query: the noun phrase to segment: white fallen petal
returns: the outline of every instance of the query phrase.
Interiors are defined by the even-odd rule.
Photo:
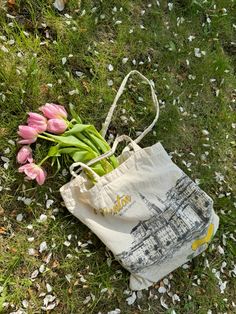
[[[52,286],[51,285],[47,283],[46,286],[47,291],[49,294],[52,290]]]
[[[35,255],[35,249],[31,248],[28,249],[28,254],[31,256]]]
[[[218,248],[218,252],[222,255],[224,255],[224,250],[219,244]]]
[[[158,292],[162,294],[166,292],[166,288],[162,286],[160,288],[159,286]]]
[[[221,282],[220,287],[221,294],[223,294],[225,289],[226,289],[226,287],[227,281],[223,281],[225,282]]]
[[[45,266],[46,265],[42,264],[39,269],[39,272],[42,273],[45,271]]]
[[[107,84],[110,88],[113,84],[113,80],[107,80]]]
[[[48,199],[46,202],[46,207],[47,209],[51,207],[51,206],[54,202],[54,200]]]
[[[137,297],[135,292],[133,292],[131,296],[126,299],[126,300],[128,304],[129,305],[135,304],[134,303],[136,299],[136,297]]]
[[[46,295],[43,301],[45,307],[46,306],[47,308],[48,303],[49,303],[53,302],[56,298],[57,297],[52,295],[48,294],[50,295]]]
[[[75,73],[78,77],[82,77],[84,74],[84,73],[80,71],[76,71]]]
[[[163,296],[161,296],[160,300],[161,306],[165,308],[166,309],[168,309],[169,308],[167,304],[166,305],[165,300]]]
[[[41,253],[47,249],[47,244],[44,240],[40,245],[39,252]]]
[[[23,220],[23,215],[22,214],[18,214],[16,218],[17,221],[20,222]]]
[[[122,59],[122,64],[126,64],[129,59],[129,58],[126,57]]]
[[[45,263],[48,264],[50,262],[52,255],[51,251],[44,260]]]
[[[67,62],[67,58],[65,57],[63,57],[62,60],[61,60],[63,65]]]
[[[107,314],[120,314],[121,312],[121,310],[117,308],[117,309],[107,312]]]
[[[110,65],[109,63],[108,68],[108,69],[110,72],[113,71],[114,68],[111,63]]]
[[[91,296],[87,296],[83,302],[83,304],[88,304],[90,302],[91,298]]]
[[[209,134],[209,131],[205,129],[203,131],[202,129],[202,134],[206,136],[210,135]]]
[[[41,222],[45,222],[47,220],[47,216],[45,214],[41,214],[39,218],[40,223]]]
[[[28,307],[28,301],[27,300],[23,300],[22,303],[23,307],[26,308]]]
[[[175,293],[172,297],[172,300],[174,304],[175,302],[176,301],[180,302],[180,299],[178,295],[176,294]]]
[[[37,271],[36,269],[31,275],[31,279],[33,279],[37,277],[39,273],[38,269]]]
[[[71,274],[67,274],[66,276],[65,274],[65,277],[69,283],[73,277]]]
[[[195,57],[200,58],[201,58],[202,54],[199,48],[194,48],[194,53]]]
[[[63,0],[55,0],[55,3],[54,1],[53,5],[57,10],[62,11],[64,10],[65,5],[65,1]]]
[[[54,303],[52,303],[45,307],[42,307],[43,310],[46,311],[54,309],[56,305],[55,301]]]

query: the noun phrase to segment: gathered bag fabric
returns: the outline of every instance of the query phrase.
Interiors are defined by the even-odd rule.
[[[115,140],[111,151],[102,155],[86,164],[76,163],[72,165],[71,172],[74,177],[70,182],[61,187],[60,191],[66,206],[71,213],[92,230],[113,253],[116,260],[131,273],[130,280],[130,290],[139,290],[147,288],[164,277],[171,272],[204,251],[218,228],[219,220],[213,209],[213,200],[176,165],[159,142],[150,147],[142,148],[137,144],[152,128],[158,119],[159,113],[158,101],[151,82],[139,72],[134,70],[129,73],[123,81],[108,114],[102,130],[103,137],[105,136],[118,100],[123,92],[130,75],[137,74],[150,86],[152,98],[156,111],[155,119],[149,127],[134,141],[126,135],[122,135]],[[116,151],[116,146],[122,141],[127,141],[128,144],[119,157],[120,165],[111,172],[100,177],[89,167],[94,163],[110,156]],[[74,170],[78,166],[82,169],[87,169],[97,182],[92,186],[90,181],[84,173],[80,174]]]

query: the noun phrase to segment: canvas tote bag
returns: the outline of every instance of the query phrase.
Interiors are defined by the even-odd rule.
[[[158,119],[159,111],[158,101],[151,82],[138,71],[131,71],[124,79],[109,112],[103,127],[103,136],[105,136],[118,100],[123,92],[127,81],[130,75],[137,74],[150,85],[152,98],[156,111],[156,116],[153,122],[135,141],[124,135],[119,137],[115,140],[111,151],[97,158],[86,165],[82,163],[74,163],[70,169],[74,179],[59,189],[69,211],[92,230],[113,253],[116,259],[131,273],[130,280],[130,289],[135,290],[140,290],[148,287],[168,274],[206,249],[209,242],[218,228],[219,218],[214,212],[212,199],[193,182],[178,166],[174,164],[161,144],[157,143],[144,149],[138,146],[138,142],[150,131]],[[100,178],[89,166],[94,163],[113,154],[119,142],[126,140],[130,143],[119,157],[120,164],[118,168]],[[73,169],[78,166],[89,171],[96,181],[93,187],[83,171],[80,175]]]

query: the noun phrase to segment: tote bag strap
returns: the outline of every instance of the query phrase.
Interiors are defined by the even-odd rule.
[[[117,147],[120,142],[125,141],[130,142],[128,146],[129,146],[135,151],[142,149],[142,148],[133,141],[129,136],[125,135],[122,135],[116,138],[110,151],[107,152],[90,161],[86,164],[79,162],[73,163],[70,167],[70,172],[72,176],[76,177],[81,170],[86,169],[91,173],[95,180],[96,182],[101,177],[95,173],[95,172],[90,166],[102,160],[111,156],[115,153]],[[74,171],[75,168],[78,167],[79,165],[79,168],[78,169]]]
[[[101,131],[101,135],[105,138],[108,129],[111,122],[114,111],[116,109],[118,100],[119,100],[125,89],[126,84],[130,76],[134,74],[138,74],[141,78],[141,79],[149,84],[151,91],[152,100],[156,111],[156,114],[154,119],[152,123],[135,139],[135,143],[139,143],[144,137],[148,133],[150,132],[157,121],[159,116],[159,103],[152,84],[145,76],[138,71],[136,70],[131,70],[133,71],[129,72],[123,80],[118,91],[116,95],[113,103],[111,106],[104,123]]]

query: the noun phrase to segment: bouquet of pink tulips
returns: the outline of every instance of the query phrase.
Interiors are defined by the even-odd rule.
[[[39,185],[41,185],[45,182],[46,176],[46,172],[42,167],[43,163],[51,157],[53,166],[56,160],[58,167],[60,169],[60,158],[64,155],[69,156],[71,163],[76,162],[81,162],[85,163],[110,150],[110,146],[100,134],[93,125],[83,124],[79,116],[74,112],[73,108],[70,108],[72,118],[68,121],[68,114],[66,110],[63,106],[55,104],[46,104],[38,109],[44,114],[42,115],[38,113],[30,112],[27,122],[27,125],[19,125],[18,135],[22,138],[17,142],[24,145],[19,151],[17,155],[17,162],[23,165],[19,167],[19,172],[24,173],[27,180],[36,180]],[[48,141],[51,145],[45,157],[40,161],[35,163],[32,155],[32,151],[30,144],[34,143],[37,139]],[[111,171],[119,165],[115,155],[96,163],[91,167],[97,174],[101,176]],[[92,182],[95,179],[91,178]]]

